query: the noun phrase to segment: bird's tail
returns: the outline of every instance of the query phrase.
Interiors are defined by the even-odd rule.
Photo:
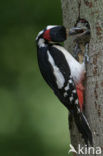
[[[74,119],[76,124],[79,131],[82,135],[82,137],[83,137],[86,144],[88,145],[88,140],[90,142],[91,146],[93,146],[92,133],[88,122],[86,118],[82,112],[78,112],[74,114]]]

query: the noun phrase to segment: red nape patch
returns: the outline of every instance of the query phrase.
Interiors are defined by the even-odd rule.
[[[81,112],[83,109],[84,97],[84,87],[82,86],[81,88],[81,84],[76,86],[78,98],[80,106]]]
[[[43,37],[45,40],[51,41],[50,33],[50,29],[49,29],[45,31]]]

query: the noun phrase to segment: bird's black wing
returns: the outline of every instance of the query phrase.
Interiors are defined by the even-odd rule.
[[[73,110],[70,105],[73,107],[75,107],[74,105],[76,101],[76,107],[78,106],[79,107],[78,97],[76,92],[76,88],[73,80],[69,66],[63,53],[59,50],[51,45],[47,45],[47,47],[42,48],[38,48],[38,61],[41,73],[42,73],[43,77],[45,80],[53,90],[56,95],[65,106],[70,110],[71,107],[71,111]],[[61,82],[60,83],[63,83],[61,88],[58,87],[57,81],[59,81],[60,80]],[[54,71],[56,67],[57,68],[59,69],[55,71],[59,72],[58,73],[56,77]],[[64,83],[62,82],[62,77],[64,82]],[[49,58],[50,57],[52,58]],[[51,59],[53,60],[50,60]],[[70,106],[70,109],[69,107]]]
[[[65,80],[64,85],[62,89],[58,89],[60,90],[57,92],[55,92],[55,93],[64,105],[71,111],[74,109],[71,107],[76,107],[76,110],[78,106],[79,108],[78,95],[77,97],[76,87],[73,79],[71,73],[68,63],[64,55],[60,50],[53,46],[52,46],[48,48],[50,49],[49,50],[52,57],[53,58],[56,65],[60,70],[60,71],[62,74]],[[76,106],[75,104],[76,102]]]

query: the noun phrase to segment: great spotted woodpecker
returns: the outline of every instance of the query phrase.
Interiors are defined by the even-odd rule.
[[[87,62],[89,62],[88,52],[88,48],[89,44],[88,44],[90,40],[90,26],[88,22],[84,19],[80,19],[76,22],[75,27],[72,27],[69,32],[69,35],[72,35],[73,38],[75,43],[76,43],[76,45],[74,49],[74,56],[78,61],[78,57],[79,53],[81,53],[80,45],[83,44],[81,45],[85,47],[84,57],[85,55],[84,60],[85,64]]]
[[[50,87],[51,87],[55,94],[59,99],[65,106],[73,116],[76,124],[79,131],[82,135],[84,139],[86,144],[88,144],[88,140],[92,146],[92,134],[87,120],[82,111],[82,106],[80,109],[80,103],[83,103],[83,94],[80,93],[80,97],[78,92],[77,94],[77,88],[78,88],[83,91],[84,89],[83,84],[82,86],[82,81],[84,77],[85,71],[85,67],[84,63],[80,64],[63,46],[58,43],[66,40],[68,35],[67,30],[64,26],[47,26],[45,29],[39,32],[36,38],[37,48],[37,55],[40,71],[44,79]]]

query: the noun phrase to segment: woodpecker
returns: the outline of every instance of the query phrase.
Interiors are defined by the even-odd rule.
[[[80,104],[81,100],[83,103],[83,98],[80,94],[81,98],[77,92],[77,88],[81,89],[79,90],[84,90],[84,88],[82,84],[83,78],[84,80],[85,69],[85,65],[84,63],[80,64],[60,43],[65,41],[68,37],[68,33],[67,29],[63,26],[58,26],[54,25],[56,26],[47,26],[46,28],[39,32],[36,38],[37,50],[38,66],[39,64],[40,71],[44,79],[51,88],[52,89],[54,93],[69,111],[72,115],[73,116],[78,129],[84,139],[84,140],[87,145],[89,141],[91,145],[93,144],[92,139],[92,135],[90,127],[87,120],[82,111],[82,108],[80,108]]]
[[[89,44],[88,44],[90,40],[90,26],[88,22],[89,21],[87,21],[84,19],[78,19],[74,27],[71,28],[69,32],[69,35],[72,35],[73,38],[75,43],[76,43],[76,45],[74,49],[74,57],[78,60],[79,60],[78,56],[80,52],[81,55],[81,50],[80,45],[83,44],[81,45],[85,47],[84,57],[85,59],[84,58],[85,63],[88,62],[89,62],[88,51]]]
[[[74,36],[74,38],[75,42],[85,44],[89,42],[90,40],[90,26],[88,22],[84,19],[78,19],[75,25],[75,26],[70,29],[69,34],[70,35]]]

